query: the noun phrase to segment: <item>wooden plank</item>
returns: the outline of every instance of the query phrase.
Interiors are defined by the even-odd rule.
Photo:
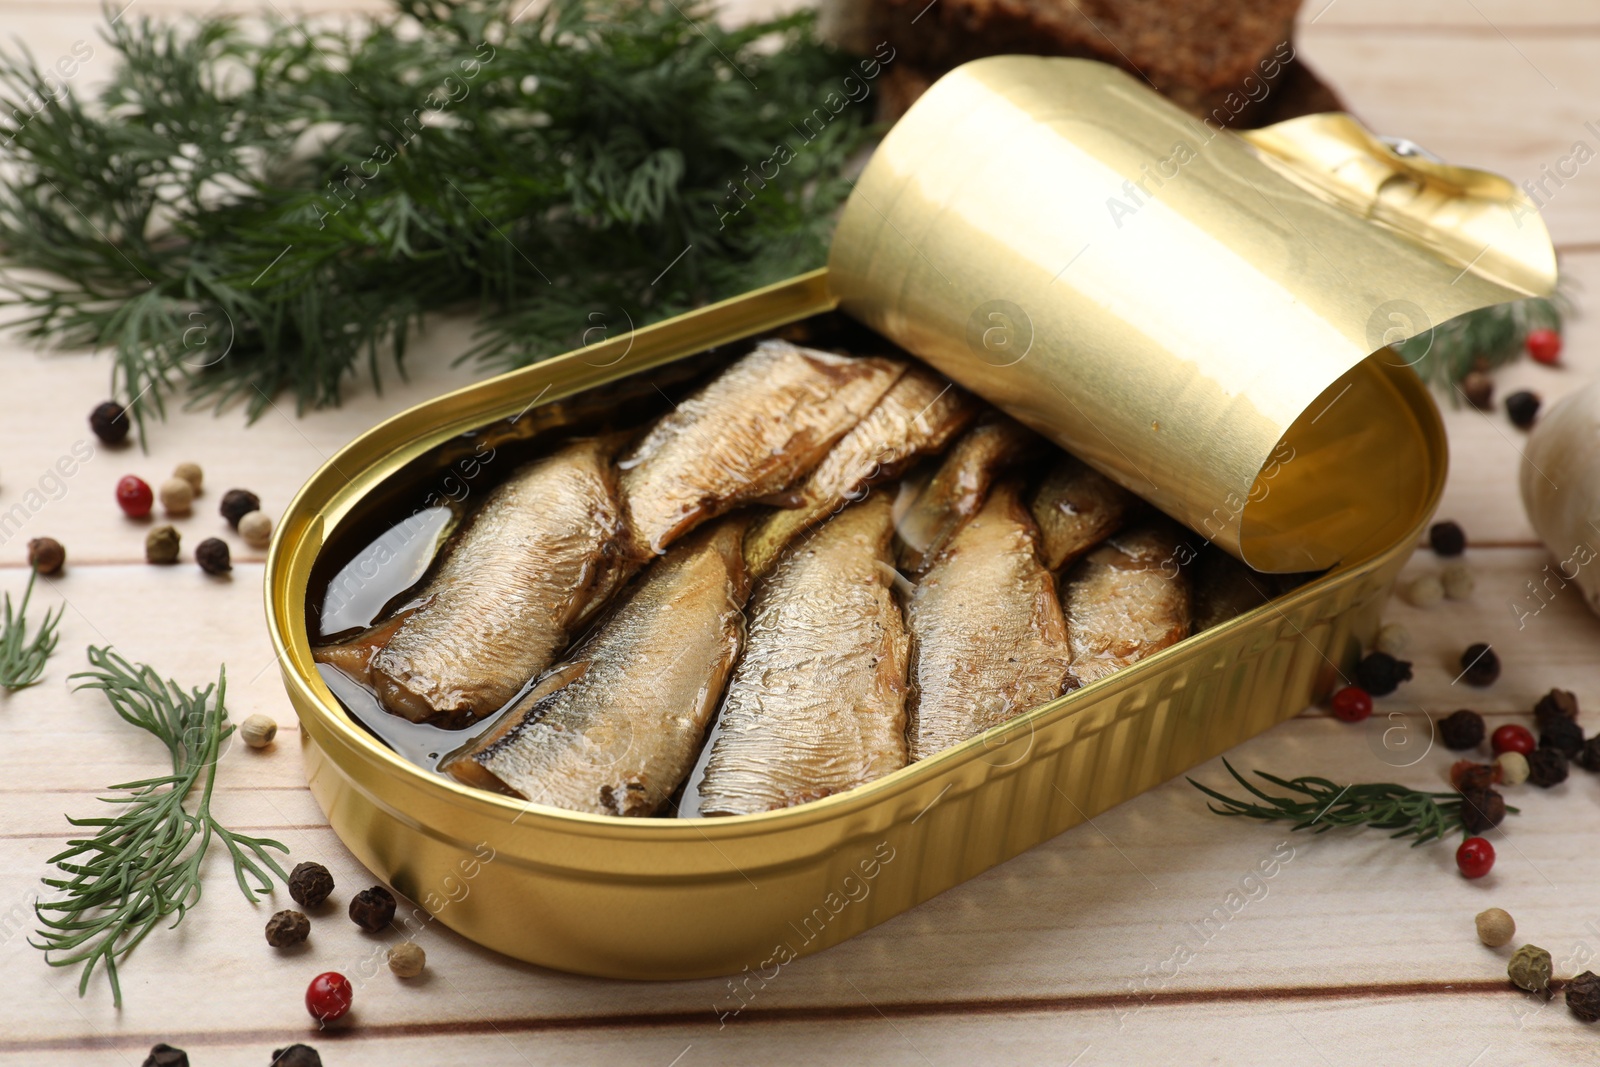
[[[1561,187],[1546,179],[1543,213],[1559,243],[1588,245],[1600,240],[1600,177],[1592,164],[1562,163],[1579,140],[1600,151],[1600,136],[1584,124],[1599,120],[1600,70],[1592,61],[1593,36],[1564,33],[1509,39],[1498,34],[1445,36],[1396,33],[1367,34],[1307,33],[1300,42],[1297,54],[1333,84],[1351,110],[1378,133],[1408,137],[1449,161],[1499,172],[1519,183],[1544,178],[1542,167],[1564,168],[1569,176]]]
[[[1600,27],[1600,12],[1586,0],[1543,0],[1535,4],[1509,0],[1409,0],[1401,4],[1389,0],[1303,0],[1299,21],[1301,35],[1322,31],[1351,32],[1378,34],[1404,28],[1422,30],[1435,35],[1463,32],[1503,33],[1513,37],[1555,31],[1567,33],[1575,29],[1591,32]]]
[[[977,1062],[1078,1065],[1182,1062],[1239,1064],[1354,1064],[1360,1062],[1458,1064],[1501,1062],[1568,1062],[1592,1049],[1593,1034],[1566,1016],[1559,1000],[1518,1027],[1499,996],[1463,990],[1458,993],[1358,1000],[1315,1000],[1257,1003],[1194,1003],[1147,1010],[1119,1031],[1114,1019],[1092,1011],[1001,1011],[958,1017],[875,1013],[868,1000],[859,1000],[863,1013],[844,1021],[747,1021],[718,1030],[711,1024],[613,1027],[603,1030],[521,1027],[506,1021],[486,1021],[472,1029],[420,1035],[294,1035],[322,1050],[323,1061],[343,1067],[386,1067],[390,1064],[452,1064],[468,1054],[474,1067],[528,1067],[532,1064],[586,1064],[611,1059],[670,1067],[761,1062],[781,1048],[781,1062],[863,1064],[887,1067],[963,1066]],[[285,1030],[253,1029],[248,1038],[221,1043],[189,1041],[190,1058],[207,1067],[260,1067]],[[82,1054],[63,1050],[0,1056],[0,1064],[79,1064]],[[133,1043],[127,1043],[128,1063],[138,1064]]]

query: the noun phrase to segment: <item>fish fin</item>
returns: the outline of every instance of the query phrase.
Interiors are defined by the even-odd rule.
[[[403,624],[418,608],[412,608],[398,613],[389,620],[371,627],[348,640],[312,649],[313,661],[331,665],[353,679],[367,685],[371,685],[371,661],[376,654],[387,645]]]

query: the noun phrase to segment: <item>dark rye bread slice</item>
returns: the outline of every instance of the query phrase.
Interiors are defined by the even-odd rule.
[[[883,41],[895,49],[881,84],[881,105],[891,118],[901,113],[936,78],[959,64],[988,55],[1024,54],[1089,58],[1111,63],[1145,79],[1185,110],[1225,127],[1244,127],[1339,107],[1337,98],[1293,57],[1292,32],[1300,0],[936,0],[833,0],[825,10],[824,27],[846,51],[872,51]]]

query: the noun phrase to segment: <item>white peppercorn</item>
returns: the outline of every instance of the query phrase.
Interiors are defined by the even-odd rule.
[[[387,957],[389,967],[394,974],[402,978],[412,978],[420,974],[425,967],[426,957],[424,950],[415,941],[404,941],[390,949]]]
[[[191,513],[194,491],[192,486],[185,478],[173,477],[162,482],[157,492],[162,506],[167,515],[181,516]]]
[[[263,714],[252,714],[243,721],[239,728],[240,736],[249,747],[259,749],[265,747],[273,742],[278,728],[275,720]]]
[[[1444,589],[1440,578],[1434,574],[1425,574],[1414,579],[1405,586],[1403,595],[1408,602],[1417,607],[1430,607],[1439,603],[1444,597]]]
[[[1479,913],[1475,920],[1478,937],[1483,944],[1492,947],[1500,947],[1510,943],[1515,933],[1515,924],[1513,919],[1505,910],[1498,908],[1489,908]]]
[[[1444,595],[1451,600],[1464,600],[1470,598],[1475,588],[1475,581],[1470,570],[1463,563],[1453,563],[1445,566],[1441,571],[1440,580]]]
[[[238,524],[238,532],[246,543],[256,548],[266,548],[270,543],[272,528],[272,520],[262,511],[254,510],[241,517]]]
[[[173,472],[173,477],[182,479],[190,484],[194,497],[201,494],[203,482],[203,472],[199,465],[192,462],[183,462],[176,465]]]
[[[1403,625],[1396,623],[1382,625],[1375,639],[1374,645],[1375,649],[1397,657],[1402,655],[1409,648],[1410,642],[1409,632]]]
[[[1517,785],[1526,781],[1530,773],[1530,768],[1526,757],[1523,753],[1515,751],[1506,751],[1497,756],[1495,762],[1500,767],[1502,783],[1506,785]]]

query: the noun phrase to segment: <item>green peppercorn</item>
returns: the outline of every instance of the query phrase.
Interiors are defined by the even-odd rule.
[[[1508,964],[1508,976],[1513,984],[1522,989],[1532,992],[1547,992],[1552,974],[1552,958],[1548,951],[1530,944],[1525,944],[1515,951]]]
[[[158,565],[175,563],[179,555],[181,537],[178,531],[171,525],[164,525],[153,528],[146,536],[145,547],[147,562]]]

